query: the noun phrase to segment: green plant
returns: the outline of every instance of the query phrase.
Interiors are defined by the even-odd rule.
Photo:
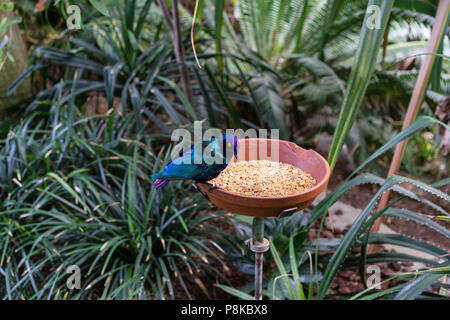
[[[232,238],[216,228],[214,222],[220,215],[199,213],[207,205],[202,197],[180,183],[158,191],[152,187],[151,174],[160,170],[169,157],[170,152],[156,154],[152,146],[156,137],[151,135],[137,136],[133,134],[134,120],[132,115],[119,116],[114,111],[106,115],[88,116],[86,110],[54,103],[47,112],[41,111],[24,118],[0,143],[0,296],[4,298],[51,299],[68,298],[77,299],[98,298],[103,299],[168,298],[193,297],[187,282],[199,286],[207,296],[208,292],[202,281],[212,274],[222,277],[221,270],[227,268],[219,253],[222,243]],[[68,290],[66,268],[72,265],[79,266],[81,273],[81,290]]]
[[[429,293],[430,292],[423,292],[423,290],[432,285],[440,278],[446,275],[450,272],[450,268],[448,263],[443,263],[442,266],[419,271],[416,270],[396,275],[382,282],[382,283],[386,283],[395,279],[399,279],[406,280],[406,282],[388,289],[376,292],[372,292],[376,287],[370,287],[351,297],[350,300],[360,299],[361,300],[371,300],[379,298],[405,300],[410,300],[418,298],[422,299],[426,298],[431,299],[446,299],[442,295]]]
[[[206,5],[198,7],[203,16],[211,16],[209,20],[203,19],[202,31],[206,32],[204,25],[215,31],[216,51],[225,51],[252,61],[249,65],[239,63],[243,72],[249,75],[249,86],[253,92],[252,101],[247,101],[257,112],[251,119],[260,126],[280,129],[280,136],[284,139],[295,139],[305,144],[311,144],[315,134],[325,130],[332,134],[335,126],[334,118],[339,112],[346,93],[346,83],[350,83],[349,75],[355,60],[355,51],[359,50],[373,56],[375,75],[361,78],[367,82],[366,99],[362,102],[365,108],[374,108],[372,101],[380,101],[376,106],[376,113],[389,120],[400,112],[399,105],[404,104],[413,87],[417,73],[410,65],[409,70],[402,70],[401,62],[425,51],[424,43],[433,20],[435,0],[428,7],[412,1],[408,7],[400,3],[393,8],[395,14],[382,22],[389,25],[384,32],[383,28],[369,29],[363,24],[365,16],[372,17],[374,13],[370,10],[365,14],[371,4],[358,1],[310,0],[264,2],[241,0],[230,6],[234,11],[233,19],[224,8],[223,1],[206,1]],[[370,35],[377,34],[378,46],[367,49],[357,48],[362,27],[370,31]],[[220,74],[229,75],[238,70],[229,61],[217,60],[217,67]],[[427,101],[431,106],[444,98],[443,92],[427,91]],[[329,119],[327,125],[322,122],[316,127],[309,119],[319,115]],[[240,89],[239,93],[249,94],[248,86]],[[222,85],[227,87],[229,79],[224,78]],[[446,88],[445,80],[441,80],[441,88]],[[414,63],[415,68],[421,62],[417,59]],[[200,49],[207,51],[209,47],[204,48],[199,44]],[[384,35],[383,47],[379,45]],[[364,87],[356,85],[358,91]]]
[[[128,1],[111,11],[110,17],[99,18],[85,26],[81,34],[68,42],[63,42],[63,50],[44,46],[36,48],[33,54],[35,64],[11,85],[9,93],[13,91],[25,77],[39,69],[44,69],[45,78],[53,79],[54,87],[40,91],[30,108],[34,109],[39,103],[71,92],[71,96],[65,97],[66,101],[102,92],[106,97],[107,107],[111,109],[114,105],[114,98],[119,98],[122,113],[133,112],[136,119],[136,131],[142,132],[147,122],[157,126],[165,135],[170,132],[169,128],[160,118],[163,109],[174,125],[181,125],[197,119],[192,106],[171,79],[172,68],[176,65],[170,58],[170,44],[165,37],[160,39],[161,20],[155,24],[158,29],[155,33],[149,31],[153,24],[148,17],[156,15],[151,10],[153,1],[149,0],[139,5],[134,1]],[[168,91],[180,100],[177,101],[168,101],[165,97]],[[51,73],[46,71],[51,65],[55,67]],[[55,72],[61,74],[58,80],[54,79]],[[181,109],[179,101],[184,105]]]
[[[84,23],[84,30],[35,51],[31,68],[9,88],[11,93],[27,75],[41,69],[45,86],[28,109],[30,114],[16,127],[5,121],[0,127],[5,136],[0,145],[0,297],[8,298],[179,298],[182,291],[191,299],[188,282],[194,282],[208,295],[202,280],[212,273],[226,283],[219,270],[226,267],[218,251],[225,250],[238,267],[248,272],[249,260],[229,242],[232,236],[210,227],[217,216],[202,212],[206,203],[183,184],[174,184],[157,193],[151,187],[150,175],[167,162],[169,153],[160,152],[158,138],[169,135],[173,128],[190,125],[193,120],[207,119],[207,124],[216,127],[265,127],[281,129],[281,138],[297,138],[289,124],[296,123],[299,130],[308,124],[309,117],[325,105],[340,105],[351,65],[361,63],[353,58],[366,4],[359,1],[308,0],[288,1],[239,1],[237,8],[241,15],[237,27],[225,16],[226,1],[215,1],[216,11],[211,12],[212,1],[199,1],[199,23],[196,45],[202,49],[198,57],[203,70],[194,66],[189,43],[181,40],[187,29],[179,17],[191,17],[181,7],[176,29],[164,26],[163,14],[151,0],[129,1],[90,1],[102,14]],[[405,299],[418,297],[448,269],[447,265],[413,256],[397,254],[366,254],[367,245],[389,243],[417,249],[448,260],[440,248],[409,237],[370,233],[375,217],[392,216],[422,223],[449,237],[448,230],[420,214],[392,207],[393,203],[369,217],[380,195],[390,188],[442,212],[441,220],[448,220],[448,213],[438,205],[399,185],[406,181],[450,201],[436,186],[449,183],[448,179],[431,186],[396,175],[386,180],[372,174],[362,174],[344,183],[315,207],[281,220],[266,219],[266,232],[271,238],[271,255],[267,255],[266,264],[275,263],[277,270],[271,274],[264,293],[266,297],[284,299],[312,299],[314,284],[319,299],[326,297],[331,282],[339,268],[359,268],[363,282],[365,263],[389,261],[418,261],[431,264],[434,268],[399,278],[407,282],[386,292],[372,294],[369,289],[354,297],[369,298],[388,296]],[[372,58],[364,74],[354,70],[349,85],[342,112],[352,116],[338,125],[339,142],[334,145],[332,159],[336,158],[362,102],[371,111],[383,109],[384,116],[401,115],[393,106],[410,91],[418,73],[413,70],[398,70],[395,64],[423,49],[423,41],[400,40],[380,43],[383,31],[369,31],[363,26],[362,34],[374,41],[362,41]],[[306,241],[309,230],[322,222],[329,207],[355,186],[363,183],[380,184],[380,188],[343,239],[319,239]],[[433,23],[433,8],[415,7],[420,1],[411,1],[414,12],[397,5],[388,25],[393,31],[418,30]],[[395,135],[377,151],[362,158],[356,173],[399,142],[437,121],[423,116],[405,130]],[[83,291],[67,291],[65,268],[69,265],[80,265]],[[91,115],[86,108],[75,108],[96,96],[104,97],[107,111]],[[423,98],[436,102],[448,89],[448,79],[439,79]],[[236,289],[220,285],[227,292],[248,299],[251,288]],[[237,230],[245,234],[246,221],[234,221]],[[347,256],[352,248],[362,248],[360,256]],[[391,1],[383,1],[383,12],[390,12]],[[192,86],[192,99],[185,89],[186,81]],[[188,54],[181,59],[177,56],[183,47]],[[364,86],[354,81],[357,76],[364,78]],[[389,100],[380,107],[376,100]],[[449,62],[442,58],[444,69]],[[361,99],[366,91],[367,101]]]
[[[439,80],[442,63],[434,63],[439,59],[436,59],[435,54],[440,51],[442,51],[444,36],[446,32],[448,22],[448,18],[450,14],[450,5],[445,1],[440,0],[438,7],[436,10],[436,19],[427,50],[432,54],[427,56],[420,70],[418,79],[415,85],[414,89],[403,123],[403,129],[404,129],[411,125],[416,117],[420,106],[423,102],[428,85],[433,74],[432,88],[434,88],[439,85],[436,82],[436,75]],[[406,140],[399,143],[396,147],[394,155],[388,171],[388,177],[397,173],[406,147],[407,140]],[[390,191],[382,195],[378,209],[381,210],[385,207],[390,194]],[[378,230],[381,222],[381,218],[374,224],[374,229]]]
[[[294,245],[294,234],[289,241],[289,255],[290,261],[289,265],[291,274],[286,270],[277,250],[272,241],[270,241],[271,248],[271,253],[276,263],[279,275],[275,274],[273,279],[271,280],[272,284],[268,286],[273,288],[271,297],[274,299],[278,298],[279,299],[287,297],[291,300],[311,300],[313,296],[313,279],[312,258],[309,251],[305,252],[299,261],[297,261]],[[306,282],[301,277],[299,271],[299,265],[303,264],[304,257],[309,258],[310,262],[309,284],[307,297],[305,294],[302,282]],[[278,295],[275,294],[276,290],[276,284],[279,279],[283,280],[285,290],[280,290]],[[287,296],[284,292],[287,291]]]
[[[272,299],[282,299],[287,298],[293,300],[311,300],[313,293],[313,277],[312,262],[310,259],[310,266],[308,294],[305,295],[302,282],[305,282],[304,275],[300,275],[298,268],[303,264],[306,253],[311,260],[311,255],[307,252],[297,261],[297,255],[294,250],[294,239],[296,235],[294,235],[289,238],[289,263],[287,264],[289,272],[286,270],[284,260],[283,262],[271,237],[270,242],[270,248],[271,256],[275,262],[278,272],[274,274],[270,280],[266,290],[262,290],[264,295]],[[252,300],[255,298],[244,291],[235,289],[229,286],[223,285],[218,285],[218,287],[232,295],[236,296],[242,299]],[[283,284],[279,290],[277,283],[281,283]]]
[[[355,121],[358,112],[371,78],[374,72],[384,31],[387,25],[389,16],[393,5],[393,1],[383,1],[381,8],[381,29],[370,29],[365,21],[361,31],[361,38],[356,58],[353,63],[352,71],[334,135],[333,140],[328,158],[331,168],[333,169],[342,148]],[[428,67],[421,78],[415,82],[417,89],[412,98],[411,102],[411,106],[408,110],[403,128],[404,129],[412,123],[417,113],[417,108],[423,101],[427,93],[428,81],[433,70],[433,64],[436,59],[434,55],[438,46],[443,46],[446,30],[448,11],[448,6],[443,5],[440,13],[439,30],[435,31],[430,43],[433,43],[434,50],[426,49],[432,52],[432,56],[428,56],[426,62]],[[401,52],[405,53],[409,56],[409,47],[413,46],[417,48],[417,43],[411,42],[407,42],[399,45],[397,49],[391,46],[390,54]],[[412,2],[409,8],[418,8],[428,13],[433,10],[426,6]],[[397,84],[402,84],[392,78],[393,73],[378,72],[378,78],[382,78],[387,76]],[[440,88],[440,80],[442,64],[436,64],[435,72],[437,76]],[[387,43],[387,38],[385,33],[383,57],[383,65],[386,61]],[[406,140],[398,145],[396,153],[400,154],[399,150],[404,148]],[[368,6],[376,4],[380,7],[380,1],[371,1]],[[400,162],[396,159],[392,167],[399,167]],[[432,1],[435,6],[435,12],[437,12],[437,1]],[[424,43],[421,43],[422,48],[419,50],[425,50]],[[396,172],[396,170],[392,170],[391,174]],[[399,61],[397,56],[394,60]],[[388,103],[385,107],[390,107]],[[407,85],[404,82],[402,86]]]
[[[331,170],[333,169],[342,148],[355,119],[366,90],[375,67],[376,61],[382,38],[386,28],[394,1],[374,1],[369,2],[368,6],[377,5],[380,9],[381,22],[379,28],[373,28],[369,27],[369,15],[367,14],[362,27],[361,32],[360,42],[352,70],[350,76],[346,95],[343,102],[333,139],[328,158]]]
[[[237,2],[236,10],[239,16],[239,34],[226,27],[224,33],[230,38],[223,41],[223,47],[249,58],[271,70],[271,72],[259,72],[251,81],[254,90],[258,92],[259,112],[262,116],[271,120],[268,126],[279,128],[282,139],[292,136],[292,128],[294,124],[301,128],[307,113],[298,111],[299,106],[316,110],[317,105],[322,105],[327,102],[339,101],[343,86],[342,81],[331,65],[324,61],[323,54],[326,45],[332,47],[341,40],[354,33],[355,26],[361,21],[361,3],[351,1],[343,6],[341,1],[275,1],[271,2],[242,0]],[[291,101],[290,105],[285,103]]]
[[[243,128],[256,126],[241,116],[231,98],[239,102],[256,101],[252,89],[250,97],[236,93],[230,87],[226,89],[217,79],[218,75],[215,71],[214,61],[218,54],[210,54],[201,56],[205,64],[205,70],[199,70],[193,63],[193,57],[189,55],[184,62],[178,59],[174,46],[180,45],[172,41],[165,33],[163,15],[151,0],[120,2],[120,6],[110,8],[108,17],[104,16],[84,24],[84,28],[69,41],[55,42],[50,46],[39,46],[33,53],[33,65],[10,86],[9,93],[13,92],[25,77],[41,69],[45,81],[50,80],[53,85],[40,91],[28,110],[33,110],[39,106],[40,102],[63,95],[63,102],[73,98],[82,103],[89,97],[101,95],[105,96],[108,108],[119,107],[122,113],[133,113],[136,118],[136,131],[157,130],[168,136],[174,127],[190,125],[195,120],[207,119],[209,125],[225,128],[232,125]],[[192,85],[193,103],[185,93],[184,86],[178,85],[181,75],[180,64],[185,64],[189,72],[187,82]],[[232,88],[249,87],[248,80],[249,76],[241,71],[231,74],[229,83],[233,84]],[[253,62],[233,55],[223,55],[223,59],[240,68],[236,61],[243,65]],[[190,48],[188,43],[182,42],[183,47]],[[186,33],[186,27],[181,32]],[[69,94],[74,87],[73,93]]]

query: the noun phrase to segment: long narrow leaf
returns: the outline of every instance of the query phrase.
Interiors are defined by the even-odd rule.
[[[380,46],[390,15],[394,0],[371,0],[368,4],[368,8],[374,8],[371,6],[376,6],[380,9],[378,13],[380,20],[380,24],[375,27],[372,25],[374,17],[373,12],[368,10],[366,13],[361,32],[360,41],[350,76],[346,94],[341,109],[328,158],[331,170],[333,170],[339,155],[355,120],[356,116],[372,75],[374,71]]]

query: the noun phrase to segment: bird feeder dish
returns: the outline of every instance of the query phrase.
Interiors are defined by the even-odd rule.
[[[314,151],[304,149],[292,142],[279,140],[265,139],[240,139],[238,157],[239,161],[261,160],[271,160],[270,155],[272,155],[272,147],[278,148],[278,154],[279,162],[290,164],[310,174],[316,181],[316,185],[305,191],[291,195],[275,197],[267,197],[245,196],[228,192],[219,188],[211,188],[211,186],[204,183],[198,183],[198,186],[202,192],[213,203],[218,207],[234,213],[250,216],[261,217],[281,217],[290,215],[295,212],[305,208],[310,205],[319,194],[326,189],[330,176],[330,169],[328,163],[321,155]],[[267,152],[260,152],[260,148],[267,148]],[[231,161],[237,161],[235,158]]]

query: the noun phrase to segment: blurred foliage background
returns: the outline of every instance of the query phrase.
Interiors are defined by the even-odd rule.
[[[0,297],[9,299],[28,298],[192,298],[192,288],[211,298],[215,297],[207,282],[231,285],[224,273],[230,272],[227,261],[234,261],[234,268],[248,271],[251,261],[241,256],[249,250],[240,244],[245,234],[246,223],[223,212],[214,210],[185,183],[174,184],[158,193],[151,187],[150,175],[168,162],[171,131],[177,128],[190,128],[197,119],[207,127],[279,129],[281,138],[328,154],[351,81],[352,67],[365,60],[356,54],[363,45],[362,36],[371,33],[364,24],[368,5],[377,1],[302,0],[232,0],[167,1],[137,0],[124,1],[76,0],[1,0],[0,19],[0,113]],[[396,142],[434,24],[438,1],[397,1],[386,7],[385,25],[379,32],[380,46],[365,55],[374,70],[365,77],[366,87],[357,82],[363,95],[355,121],[351,122],[336,169],[346,176],[362,163],[373,174],[345,182],[316,208],[297,213],[289,222],[268,221],[267,234],[274,237],[272,256],[266,264],[276,263],[278,269],[268,276],[272,284],[277,275],[301,270],[297,277],[322,299],[350,249],[373,243],[398,243],[440,256],[444,253],[439,248],[405,236],[401,239],[369,235],[373,220],[366,220],[375,203],[370,202],[345,242],[318,240],[312,244],[305,236],[326,214],[326,209],[353,186],[363,183],[372,183],[396,190],[447,215],[446,209],[398,186],[403,180],[384,180]],[[401,168],[402,174],[418,180],[426,175],[426,182],[440,181],[435,185],[418,184],[426,191],[448,200],[448,196],[435,188],[448,184],[445,131],[428,123],[409,132],[410,140]],[[440,118],[442,126],[448,123],[450,86],[449,31],[446,26],[419,115]],[[65,268],[73,264],[82,266],[83,290],[72,292],[65,287]],[[396,215],[428,225],[449,237],[448,231],[435,222],[409,212],[388,211],[379,214]],[[69,30],[66,23],[71,4],[80,8],[81,30]],[[368,261],[417,261],[418,257],[382,256],[369,256]],[[448,257],[434,273],[424,274],[425,282],[448,271]],[[341,268],[365,265],[365,250]],[[296,298],[287,281],[278,296],[286,298]],[[306,252],[312,252],[315,269],[314,276],[310,276]],[[386,149],[366,165],[365,160],[386,144]],[[297,298],[307,298],[296,285]]]

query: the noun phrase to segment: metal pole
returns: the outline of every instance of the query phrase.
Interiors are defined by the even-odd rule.
[[[264,238],[264,218],[260,217],[254,217],[252,225],[252,238],[246,241],[246,243],[250,248],[251,251],[255,253],[255,289],[254,296],[256,300],[262,300],[262,285],[263,263],[263,253],[269,250],[269,241]]]
[[[264,238],[264,218],[258,217],[253,218],[252,231],[252,238],[250,242],[250,248],[255,254],[255,291],[254,295],[256,300],[262,300],[262,285],[263,263],[263,253],[269,249],[269,244],[268,240]]]
[[[262,283],[263,261],[263,252],[255,252],[255,292],[254,292],[256,300],[262,300]],[[264,218],[256,217],[253,220],[252,231],[252,235],[253,245],[262,244],[264,239]]]
[[[263,263],[263,254],[265,253],[255,253],[255,300],[262,300],[262,283]]]

